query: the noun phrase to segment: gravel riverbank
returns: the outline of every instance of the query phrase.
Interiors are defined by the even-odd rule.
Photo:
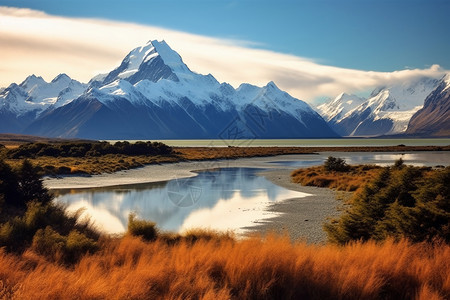
[[[276,170],[264,171],[259,174],[278,185],[293,190],[310,194],[310,195],[303,198],[298,198],[290,199],[272,204],[268,207],[268,211],[278,213],[278,216],[260,222],[252,226],[246,228],[249,233],[255,233],[265,234],[269,232],[274,232],[288,235],[294,241],[300,240],[309,243],[326,243],[326,235],[323,229],[323,224],[330,218],[339,216],[343,208],[343,202],[337,199],[337,195],[335,191],[326,188],[322,188],[302,186],[291,182],[290,174],[292,170]]]

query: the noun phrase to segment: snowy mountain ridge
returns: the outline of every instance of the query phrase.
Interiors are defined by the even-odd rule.
[[[78,97],[84,92],[87,87],[87,85],[72,79],[65,74],[59,74],[50,83],[46,82],[43,78],[32,75],[28,76],[23,82],[18,85],[14,83],[0,92],[0,109],[7,109],[20,115],[34,111],[39,114],[50,107],[56,108],[71,102],[74,99]]]
[[[341,93],[335,98],[328,102],[321,105],[317,107],[317,109],[324,119],[328,122],[335,122],[340,119],[346,114],[350,111],[362,104],[366,99],[355,95],[345,93]]]
[[[238,138],[289,138],[312,137],[335,137],[336,135],[327,125],[325,121],[306,103],[293,97],[282,91],[271,81],[264,88],[242,83],[237,89],[226,83],[220,83],[211,75],[202,75],[191,71],[184,63],[180,55],[169,47],[165,41],[150,41],[145,45],[134,49],[127,54],[119,66],[108,73],[95,76],[87,85],[80,84],[63,75],[57,77],[49,83],[35,76],[28,77],[20,86],[12,85],[0,94],[0,112],[11,125],[0,130],[15,130],[24,133],[48,136],[107,139],[202,138],[227,138],[223,134],[233,132],[239,133]]]
[[[439,80],[434,78],[426,77],[423,77],[413,80],[374,89],[370,97],[355,107],[335,118],[329,118],[331,112],[338,107],[334,103],[334,101],[324,104],[318,109],[334,130],[344,136],[371,136],[397,134],[404,133],[412,116],[423,107],[425,98],[437,87]]]
[[[439,81],[438,87],[430,93],[425,100],[423,108],[422,108],[414,114],[409,122],[406,134],[412,136],[441,137],[446,137],[450,136],[450,74],[448,74]]]
[[[99,101],[107,105],[119,97],[125,97],[133,103],[145,104],[147,101],[159,106],[162,102],[169,101],[173,104],[177,104],[185,97],[189,98],[196,106],[203,107],[213,103],[224,111],[237,108],[241,109],[247,105],[253,104],[261,109],[271,109],[281,110],[291,115],[301,121],[301,116],[297,113],[303,110],[313,114],[315,113],[308,104],[291,96],[287,93],[280,90],[274,82],[270,82],[265,86],[260,88],[249,84],[242,84],[236,89],[226,83],[219,83],[211,74],[203,75],[192,72],[184,63],[181,57],[164,42],[150,41],[144,46],[133,49],[125,58],[122,64],[107,75],[103,82],[104,85],[93,92]],[[145,72],[147,77],[131,84],[135,81],[134,77],[140,72]],[[153,67],[150,74],[148,65],[157,66],[156,71]],[[165,64],[161,65],[157,61],[158,56]],[[167,66],[172,73],[168,73]]]

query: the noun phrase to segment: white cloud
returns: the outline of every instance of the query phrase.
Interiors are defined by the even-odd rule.
[[[132,49],[147,42],[151,39],[166,40],[169,45],[180,54],[187,65],[194,71],[204,74],[211,73],[220,81],[226,81],[237,87],[240,83],[247,82],[261,86],[273,80],[279,87],[296,97],[310,102],[315,98],[321,96],[333,97],[341,92],[361,92],[379,85],[390,84],[394,82],[425,75],[439,77],[446,72],[436,65],[426,69],[403,70],[392,72],[372,72],[334,67],[319,64],[310,59],[248,47],[249,42],[213,38],[161,28],[130,23],[93,19],[72,18],[52,16],[39,11],[6,7],[0,7],[0,86],[6,86],[13,82],[20,82],[31,74],[41,75],[48,81],[63,72],[78,80],[85,82],[97,74],[111,70],[118,65],[125,55]]]

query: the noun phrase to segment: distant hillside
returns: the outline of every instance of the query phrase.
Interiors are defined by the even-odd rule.
[[[438,137],[450,137],[450,74],[441,80],[439,85],[425,100],[424,107],[415,114],[410,120],[406,134],[419,136]]]
[[[13,146],[18,146],[22,144],[36,142],[51,143],[55,143],[73,141],[74,139],[52,138],[44,137],[29,135],[16,134],[6,133],[0,133],[0,144],[4,145],[8,147]],[[79,141],[81,140],[76,140]]]

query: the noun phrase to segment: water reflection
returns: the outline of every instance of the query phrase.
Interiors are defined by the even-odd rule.
[[[200,172],[196,177],[176,179],[166,182],[101,188],[70,190],[54,190],[56,196],[56,201],[68,204],[68,209],[72,211],[84,207],[86,211],[100,228],[111,233],[123,232],[127,225],[128,216],[130,212],[136,212],[139,217],[156,222],[161,229],[173,231],[180,231],[194,227],[209,227],[213,229],[226,230],[230,229],[235,230],[249,225],[256,220],[273,216],[264,211],[269,203],[291,198],[308,196],[308,194],[292,191],[275,185],[263,177],[255,174],[262,169],[238,168],[227,168]]]
[[[397,160],[401,158],[407,165],[422,166],[434,166],[441,165],[448,166],[450,163],[450,153],[447,151],[438,151],[434,152],[424,152],[402,153],[352,153],[346,152],[322,153],[314,159],[302,160],[303,159],[288,161],[275,161],[270,163],[296,168],[322,165],[329,155],[342,158],[349,164],[376,164],[382,166],[392,165]]]

